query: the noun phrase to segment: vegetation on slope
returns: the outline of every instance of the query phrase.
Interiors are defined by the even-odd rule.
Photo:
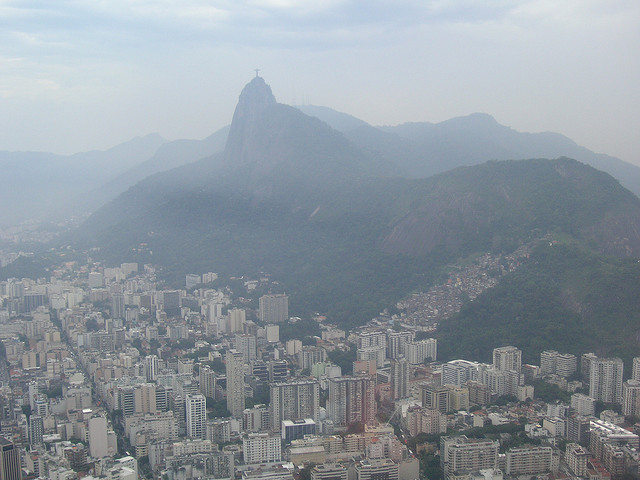
[[[629,365],[632,357],[638,355],[640,347],[640,265],[636,259],[617,259],[601,256],[576,243],[570,242],[550,242],[539,245],[534,251],[528,263],[515,272],[504,277],[498,285],[479,296],[474,302],[466,304],[456,316],[441,324],[439,331],[439,354],[443,360],[462,358],[490,361],[489,355],[493,348],[505,345],[516,345],[523,350],[523,361],[538,364],[540,351],[551,349],[579,355],[590,351],[602,356],[619,356]]]

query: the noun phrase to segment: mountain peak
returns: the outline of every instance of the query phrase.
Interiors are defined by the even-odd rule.
[[[255,125],[262,112],[267,108],[277,103],[269,85],[264,80],[262,77],[256,76],[244,87],[240,95],[238,103],[235,110],[226,145],[225,152],[228,161],[232,163],[237,163],[246,160],[247,152],[244,143],[246,138],[250,138],[255,132]]]
[[[276,104],[276,100],[269,85],[264,80],[262,77],[256,76],[244,87],[239,97],[239,101],[234,112],[233,123],[245,117],[250,117],[254,116],[265,107]]]

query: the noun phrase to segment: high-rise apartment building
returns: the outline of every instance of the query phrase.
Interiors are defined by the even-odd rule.
[[[414,335],[413,331],[397,331],[389,330],[387,333],[387,350],[386,354],[387,358],[394,359],[402,355],[405,355],[405,345],[408,343],[413,341]]]
[[[234,308],[234,309],[229,310],[228,314],[229,316],[229,331],[232,333],[242,333],[244,325],[246,322],[246,311],[243,309]]]
[[[263,404],[258,404],[251,408],[245,409],[243,413],[242,426],[243,431],[248,432],[263,432],[271,429],[270,414],[269,407]]]
[[[145,376],[148,382],[156,381],[159,370],[159,361],[157,355],[147,355],[144,360],[144,366]]]
[[[450,389],[445,386],[424,384],[421,389],[422,405],[425,408],[433,410],[437,410],[443,413],[447,412],[451,409],[450,400]]]
[[[598,358],[594,353],[586,353],[581,356],[580,367],[580,372],[583,379],[588,382],[590,381],[590,374],[591,362]]]
[[[286,380],[288,376],[288,364],[286,360],[274,360],[268,362],[268,368],[269,382],[282,382]]]
[[[459,475],[483,469],[495,469],[497,465],[499,446],[499,442],[487,439],[471,439],[461,434],[461,436],[447,436],[441,437],[440,444],[440,451],[441,465],[447,479],[454,474]]]
[[[550,374],[556,374],[565,377],[569,376],[576,372],[577,366],[577,358],[573,355],[560,353],[554,350],[541,351],[540,370],[543,375]]]
[[[0,480],[21,480],[22,476],[21,467],[21,456],[19,448],[12,442],[0,436]]]
[[[200,392],[206,397],[215,398],[216,376],[216,372],[207,365],[200,365],[199,370],[199,388]]]
[[[638,381],[640,381],[640,357],[635,357],[634,359],[633,357],[632,368],[632,374],[631,379]]]
[[[595,411],[595,400],[587,395],[576,393],[571,396],[571,407],[577,415],[586,416],[594,415]]]
[[[513,346],[505,346],[503,347],[495,348],[493,351],[493,365],[496,370],[503,371],[507,371],[512,370],[521,373],[521,359],[522,351]]]
[[[386,332],[377,330],[369,331],[362,332],[358,335],[357,342],[357,348],[359,349],[371,347],[382,347],[385,351],[386,356],[386,351],[387,341]]]
[[[409,362],[402,356],[400,356],[391,360],[390,382],[392,394],[394,400],[396,400],[408,397],[409,393]]]
[[[354,480],[398,480],[399,476],[399,464],[396,463],[389,458],[369,458],[360,460],[353,465],[354,475]]]
[[[404,352],[406,357],[410,364],[422,364],[426,360],[436,361],[437,357],[437,340],[434,338],[422,339],[424,340],[406,342],[404,346]]]
[[[508,475],[533,475],[552,471],[553,465],[553,456],[552,447],[548,446],[527,446],[529,447],[512,448],[506,452],[506,464],[505,473]]]
[[[376,410],[375,393],[375,382],[372,377],[364,376],[357,377],[338,377],[329,379],[328,415],[335,425],[347,425],[355,422],[359,422],[370,425],[375,423]]]
[[[201,394],[194,394],[196,395],[187,394],[185,398],[187,436],[196,439],[206,439],[206,397]]]
[[[97,459],[109,456],[108,439],[107,420],[105,416],[100,414],[95,414],[90,418],[88,423],[89,429],[89,452],[91,456]]]
[[[275,432],[280,432],[282,420],[301,420],[307,418],[311,418],[318,422],[319,416],[319,383],[315,380],[298,381],[275,383],[270,386],[271,410],[271,429]]]
[[[623,363],[621,359],[617,358],[597,358],[590,361],[590,391],[589,396],[593,398],[597,401],[601,401],[605,403],[615,403],[620,404],[622,400],[623,368]]]
[[[588,473],[587,463],[590,457],[590,455],[583,447],[576,443],[570,443],[566,445],[565,461],[570,470],[578,477],[586,477]]]
[[[479,363],[460,359],[447,362],[442,365],[442,372],[441,381],[442,385],[450,385],[461,386],[470,380],[474,381],[478,379]]]
[[[244,362],[244,358],[242,353],[232,349],[227,351],[226,356],[227,405],[227,408],[233,417],[240,417],[245,408]]]
[[[244,363],[249,363],[256,359],[257,351],[257,345],[256,336],[249,334],[237,334],[235,337],[235,346],[237,351],[242,353]]]
[[[274,435],[267,433],[251,433],[243,438],[243,453],[245,464],[276,462],[280,461],[282,456],[281,445],[281,440],[280,436]]]
[[[311,370],[312,366],[317,363],[321,363],[325,361],[327,357],[326,351],[323,347],[313,346],[303,346],[301,350],[297,355],[298,359],[298,363],[299,367],[303,369],[307,369]]]
[[[314,466],[311,471],[311,480],[347,480],[347,469],[344,465],[336,463],[335,464],[326,463],[320,464]]]
[[[358,361],[375,361],[377,367],[380,368],[384,366],[385,356],[385,348],[382,346],[368,346],[366,347],[358,348],[356,353],[356,357]]]
[[[29,443],[32,445],[39,445],[43,444],[44,426],[43,418],[41,416],[32,414],[29,419]]]
[[[640,415],[640,381],[631,379],[623,383],[623,390],[622,413],[625,415]]]
[[[121,319],[125,317],[125,296],[121,293],[113,293],[111,299],[111,314],[112,318],[116,319],[117,318]]]
[[[270,295],[263,295],[259,300],[259,304],[260,320],[266,323],[281,323],[287,320],[289,316],[288,309],[288,296],[284,294],[278,294],[274,295],[268,294]]]
[[[134,405],[135,413],[149,413],[153,414],[157,413],[156,392],[156,384],[153,383],[139,384],[135,387],[134,396]]]

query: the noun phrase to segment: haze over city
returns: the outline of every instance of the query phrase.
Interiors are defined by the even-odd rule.
[[[324,105],[353,115],[375,125],[419,121],[437,122],[475,112],[488,112],[499,122],[521,131],[555,131],[590,149],[640,164],[637,112],[639,108],[640,58],[639,4],[634,1],[526,1],[376,2],[328,1],[313,5],[302,1],[184,2],[22,2],[2,0],[0,4],[0,72],[0,150],[28,150],[67,153],[106,148],[140,135],[157,132],[167,139],[204,137],[229,123],[240,89],[259,68],[282,103]]]

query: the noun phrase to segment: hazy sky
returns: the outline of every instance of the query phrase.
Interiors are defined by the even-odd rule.
[[[487,112],[504,124],[521,131],[556,131],[593,150],[608,153],[640,165],[640,0],[611,0],[414,0],[220,0],[0,0],[0,150],[41,150],[65,153],[106,148],[139,135],[157,132],[168,139],[205,137],[230,121],[240,90],[258,68],[280,102],[328,106],[352,114],[375,125],[419,121],[436,122],[475,112]]]

